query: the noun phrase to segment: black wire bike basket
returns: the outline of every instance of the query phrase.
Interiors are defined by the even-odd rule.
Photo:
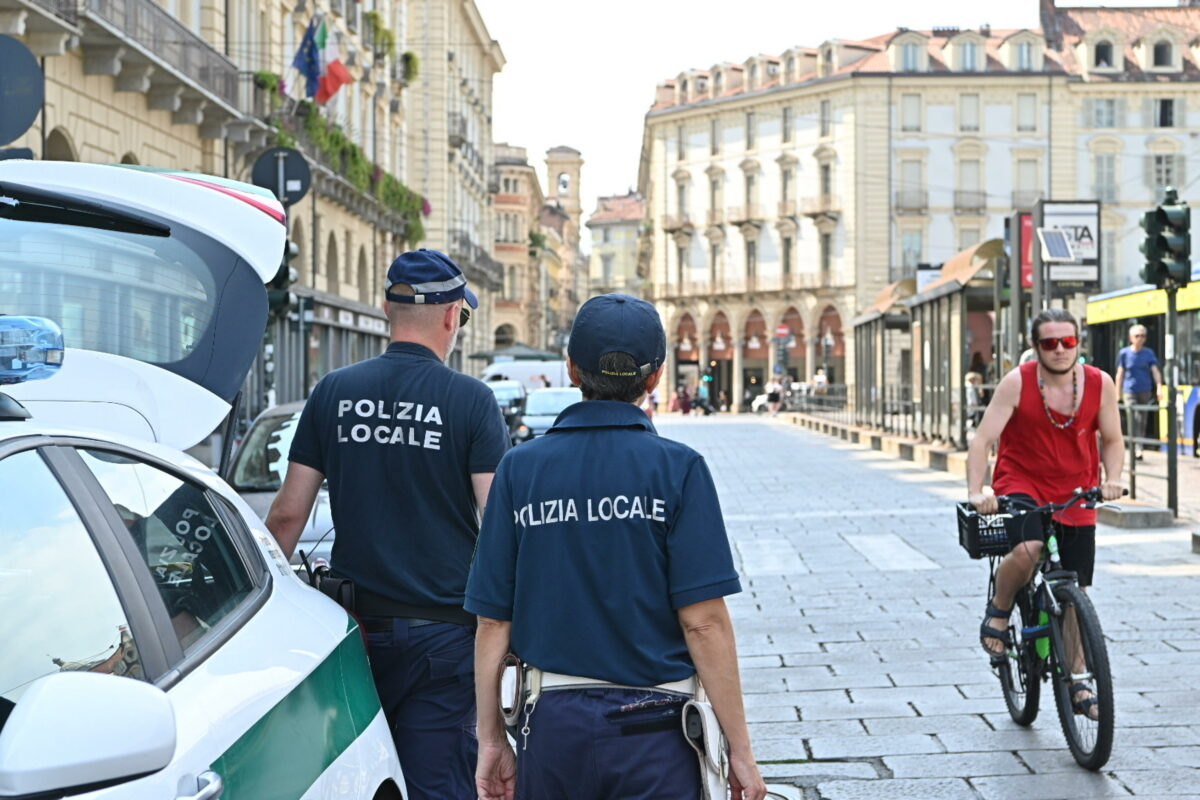
[[[959,536],[959,542],[971,559],[980,559],[987,556],[1005,555],[1011,548],[1005,523],[1011,518],[1011,514],[1001,514],[983,515],[978,513],[970,503],[957,503],[957,512]]]

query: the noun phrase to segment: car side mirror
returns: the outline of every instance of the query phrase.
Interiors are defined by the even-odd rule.
[[[17,702],[0,732],[0,797],[58,795],[70,788],[131,779],[161,770],[170,763],[176,748],[176,729],[173,709],[165,692],[148,682],[103,673],[54,672],[33,682]]]

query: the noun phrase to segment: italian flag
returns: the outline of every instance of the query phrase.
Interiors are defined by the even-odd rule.
[[[344,85],[351,83],[354,79],[340,59],[340,53],[336,36],[331,35],[324,21],[321,21],[314,34],[313,42],[319,55],[320,70],[315,101],[319,104],[325,104]]]

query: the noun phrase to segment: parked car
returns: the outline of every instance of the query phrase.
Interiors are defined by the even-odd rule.
[[[495,395],[499,407],[508,426],[510,437],[515,439],[516,430],[523,412],[525,401],[527,395],[524,385],[518,381],[497,379],[484,382]]]
[[[565,360],[522,360],[518,361],[495,362],[485,367],[480,377],[486,382],[496,379],[519,381],[527,390],[547,387],[547,381],[549,387],[567,387],[571,386]]]
[[[361,800],[398,800],[403,782],[391,735],[373,685],[361,632],[344,609],[299,580],[257,514],[217,475],[183,451],[208,435],[225,417],[261,345],[267,314],[266,283],[277,271],[286,236],[282,206],[256,187],[194,174],[159,173],[83,163],[2,161],[0,170],[0,314],[20,315],[0,319],[0,558],[0,796],[126,800],[173,798],[349,797]]]
[[[528,393],[525,404],[525,409],[518,423],[514,437],[514,443],[520,443],[544,434],[553,424],[558,415],[567,407],[582,400],[581,391],[574,387],[536,389]]]
[[[300,416],[305,404],[303,400],[267,408],[251,424],[232,458],[225,478],[253,510],[264,520],[279,489],[288,467],[288,455]],[[324,483],[319,491],[310,516],[291,559],[293,566],[302,567],[302,552],[311,569],[329,563],[334,537],[334,532],[327,488]]]

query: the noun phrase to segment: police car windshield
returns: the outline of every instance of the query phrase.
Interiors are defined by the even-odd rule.
[[[238,452],[232,472],[231,483],[238,491],[278,491],[288,466],[288,456],[295,433],[295,427],[301,412],[297,411],[291,414],[263,417],[253,425]]]
[[[580,391],[574,388],[556,389],[536,390],[530,393],[526,402],[526,415],[556,415],[572,404],[578,402],[582,399]]]
[[[76,221],[58,223],[0,217],[0,313],[47,317],[58,322],[70,347],[99,351],[159,364],[179,362],[192,352],[213,320],[216,302],[212,273],[200,255],[177,237],[129,226],[106,229],[86,226]]]

